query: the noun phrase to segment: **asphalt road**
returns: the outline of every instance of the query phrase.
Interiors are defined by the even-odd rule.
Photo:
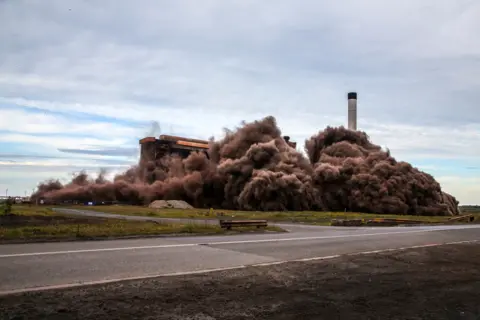
[[[471,240],[480,240],[480,225],[397,227],[370,227],[358,228],[324,227],[281,224],[291,233],[223,236],[191,237],[177,237],[103,241],[18,244],[0,245],[0,293],[8,293],[42,287],[61,286],[83,283],[92,283],[170,274],[201,272],[208,270],[320,257],[369,251]]]

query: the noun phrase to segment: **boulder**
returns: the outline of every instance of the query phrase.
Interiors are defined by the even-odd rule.
[[[193,209],[194,207],[182,200],[156,200],[151,203],[150,202],[149,208],[160,209],[170,208],[181,209]]]

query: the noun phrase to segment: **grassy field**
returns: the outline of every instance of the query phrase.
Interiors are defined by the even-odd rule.
[[[459,208],[463,214],[476,214],[480,216],[480,205],[465,205],[463,206],[459,206]]]
[[[227,231],[216,225],[206,224],[194,224],[188,223],[182,224],[176,223],[172,224],[152,222],[129,221],[114,219],[107,219],[84,217],[67,216],[56,214],[49,208],[37,206],[19,205],[14,205],[12,215],[0,216],[0,242],[39,240],[89,239],[96,238],[111,238],[129,236],[179,234],[179,235],[208,234],[228,234],[259,231],[255,228],[238,228],[232,231]],[[267,227],[267,231],[284,231],[277,227]]]
[[[392,215],[372,214],[345,212],[325,212],[309,211],[295,212],[291,211],[279,212],[264,212],[242,211],[217,210],[199,209],[154,209],[146,207],[121,205],[113,205],[111,206],[72,206],[68,208],[88,210],[125,215],[132,215],[156,217],[181,218],[194,219],[217,219],[222,218],[251,219],[265,219],[271,221],[294,222],[298,222],[321,225],[329,225],[332,219],[360,219],[383,218],[389,218],[408,219],[429,222],[445,222],[449,217],[410,216],[412,215]],[[476,220],[480,220],[480,213]]]

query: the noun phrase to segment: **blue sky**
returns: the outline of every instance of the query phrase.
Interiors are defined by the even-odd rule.
[[[9,194],[29,194],[40,180],[55,177],[66,179],[74,172],[84,169],[94,173],[101,167],[107,168],[112,176],[138,161],[138,139],[150,133],[185,135],[198,138],[221,137],[223,127],[231,128],[242,122],[274,114],[283,132],[302,145],[304,140],[327,125],[342,125],[346,123],[346,91],[357,91],[359,95],[358,128],[366,131],[375,143],[388,147],[397,159],[409,161],[435,176],[445,190],[455,195],[462,204],[480,203],[480,43],[478,39],[480,5],[479,1],[423,0],[397,2],[374,0],[313,1],[247,0],[162,1],[158,0],[121,1],[40,1],[2,0],[0,4],[0,193],[9,188]]]

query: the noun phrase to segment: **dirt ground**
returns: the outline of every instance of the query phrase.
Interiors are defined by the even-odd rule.
[[[171,277],[62,290],[0,297],[0,319],[168,319],[181,320],[246,319],[465,319],[480,319],[480,244],[461,244],[368,255],[346,256],[330,260],[257,267],[199,275]]]

